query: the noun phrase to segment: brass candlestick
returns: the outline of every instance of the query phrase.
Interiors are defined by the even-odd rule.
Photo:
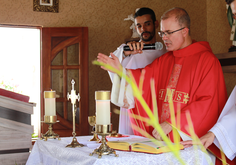
[[[88,116],[88,122],[90,125],[91,127],[92,125],[93,129],[96,123],[96,116]],[[92,130],[93,136],[89,141],[100,141],[100,138],[99,140],[98,136],[94,130]]]
[[[101,143],[102,141],[102,143],[99,148],[95,149],[92,154],[91,152],[90,155],[91,157],[94,154],[98,154],[98,158],[101,158],[103,154],[104,155],[115,154],[115,157],[119,157],[118,156],[114,150],[109,147],[106,143],[106,139],[105,139],[107,135],[110,135],[108,134],[112,133],[112,124],[108,125],[97,125],[96,123],[95,127],[95,131],[97,134],[102,136]]]
[[[60,140],[59,135],[53,132],[52,127],[52,125],[56,123],[57,121],[58,123],[57,118],[57,116],[44,116],[44,120],[43,122],[49,125],[48,131],[44,134],[42,134],[40,139],[42,140],[43,138],[46,142],[47,140],[47,139],[51,138],[54,139],[58,138],[58,140]]]
[[[76,138],[75,135],[76,137],[75,128],[75,118],[76,114],[75,116],[77,110],[76,110],[75,106],[76,108],[76,100],[77,98],[79,102],[80,98],[79,94],[77,95],[76,96],[76,91],[74,89],[75,80],[74,82],[73,78],[71,82],[72,84],[71,96],[68,92],[67,98],[69,99],[67,100],[71,99],[72,106],[73,118],[73,133],[72,131],[73,138],[71,144],[69,144],[65,147],[69,147],[73,148],[78,147],[83,147],[84,145],[79,143]]]

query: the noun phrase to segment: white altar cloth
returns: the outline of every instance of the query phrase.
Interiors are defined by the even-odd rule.
[[[179,163],[172,153],[165,153],[156,155],[154,154],[149,154],[133,152],[116,151],[119,157],[115,157],[114,154],[107,155],[103,155],[102,158],[98,158],[97,153],[92,156],[88,155],[93,152],[95,148],[101,145],[94,142],[87,141],[93,137],[91,136],[78,136],[77,139],[79,143],[85,144],[85,146],[80,148],[66,148],[65,146],[71,143],[72,137],[61,138],[61,140],[53,139],[47,139],[49,141],[37,140],[34,145],[31,153],[27,161],[26,165],[112,165],[127,165],[125,164],[134,165],[153,164],[158,165],[171,164],[175,165],[179,165],[182,163]],[[180,151],[181,157],[185,161],[187,165],[206,165],[208,164],[206,159],[209,159],[209,156],[199,150],[195,150],[191,147]],[[129,137],[119,138],[106,138],[110,141],[114,141],[124,139],[128,139],[138,137],[133,135]]]

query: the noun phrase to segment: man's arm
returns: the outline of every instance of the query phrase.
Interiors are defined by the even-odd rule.
[[[236,154],[236,132],[234,131],[232,131],[236,129],[236,109],[235,105],[236,101],[236,87],[235,87],[230,96],[216,124],[212,127],[210,131],[214,133],[215,136],[214,143],[217,147],[223,149],[223,151],[227,157],[231,160],[235,158]]]
[[[211,128],[209,132],[200,138],[201,143],[203,144],[205,148],[208,148],[213,142],[219,149],[223,149],[223,151],[227,157],[231,160],[235,159],[236,153],[236,132],[234,131],[236,127],[236,110],[235,106],[236,98],[236,87],[235,87],[226,103],[222,112],[216,124]],[[184,142],[180,142],[184,145],[185,148],[188,147],[192,146],[192,144],[196,144],[191,141],[182,141]]]
[[[161,123],[160,125],[166,135],[172,131],[172,127],[169,123],[165,122]],[[160,135],[156,129],[154,129],[152,133],[154,137],[158,140],[163,140]]]
[[[123,51],[124,55],[127,56],[136,54],[140,54],[144,52],[142,51],[143,49],[144,44],[141,40],[140,42],[133,41],[129,42],[127,44],[129,47],[131,51]]]
[[[112,53],[110,54],[111,56],[111,58],[104,54],[100,53],[98,53],[97,60],[98,62],[102,62],[102,63],[110,65],[111,67],[120,71],[122,71],[122,66],[118,58]],[[110,70],[111,69],[106,68],[103,66],[101,66],[101,68],[107,71],[109,71],[113,73],[115,72]]]
[[[214,142],[215,136],[213,132],[208,132],[208,133],[201,137],[200,140],[201,143],[206,149]],[[186,140],[188,141],[184,141],[180,142],[184,147],[185,148],[191,147],[193,144],[199,144],[198,142],[194,142],[191,140]]]
[[[126,108],[127,109],[134,108],[134,100],[133,93],[130,83],[129,85],[123,77],[120,78],[116,73],[114,76],[113,86],[112,84],[111,101],[112,103],[120,107]],[[123,68],[123,74],[126,74],[126,69]]]
[[[128,85],[124,78],[120,77],[116,74],[114,76],[114,80],[112,88],[111,99],[112,103],[113,103],[118,106],[128,108],[133,108],[134,106],[134,100],[132,92],[132,89],[129,83]],[[126,70],[121,65],[118,58],[112,53],[111,52],[111,57],[109,57],[106,55],[105,54],[99,53],[97,57],[98,58],[97,61],[102,62],[109,65],[114,68],[122,72],[124,73],[122,74],[126,74]],[[102,66],[100,67],[105,70],[110,71],[110,70]],[[111,72],[113,72],[112,70]],[[130,106],[127,106],[128,105]]]
[[[113,53],[118,59],[121,64],[123,60],[125,55],[124,56],[123,50],[123,46],[124,48],[125,44],[120,45],[118,48],[116,48],[118,49],[113,52]],[[114,81],[115,73],[111,72],[108,71],[108,73],[113,84]],[[109,57],[111,58],[111,54]]]
[[[117,50],[112,53],[119,59],[120,63],[122,63],[123,59],[129,56],[129,55],[140,54],[144,52],[142,52],[143,46],[143,42],[139,42],[133,41],[134,42],[130,42],[126,44],[130,47],[131,51],[123,51],[123,46],[124,48],[125,44],[120,45],[117,49]],[[108,71],[110,78],[113,84],[114,73]]]

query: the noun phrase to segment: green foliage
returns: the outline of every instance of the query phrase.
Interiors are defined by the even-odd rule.
[[[30,136],[32,136],[32,138],[38,138],[38,134],[34,133]]]

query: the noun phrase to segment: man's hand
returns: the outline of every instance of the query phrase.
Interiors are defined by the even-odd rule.
[[[127,45],[129,46],[130,50],[133,50],[131,51],[123,51],[124,55],[127,56],[133,54],[139,54],[137,53],[141,54],[142,53],[143,45],[144,45],[142,41],[141,42],[131,41],[133,42],[128,42]]]
[[[160,124],[161,127],[166,135],[172,131],[172,126],[166,122],[164,122]],[[160,135],[155,128],[152,133],[154,137],[158,140],[163,140]]]
[[[118,70],[122,71],[122,67],[120,63],[118,58],[112,53],[110,53],[111,57],[108,56],[104,54],[100,53],[98,53],[97,60],[98,62],[102,62],[109,65],[114,68]],[[100,67],[105,70],[109,71],[111,71],[107,69],[102,66]]]
[[[204,147],[207,148],[213,143],[215,137],[214,133],[210,132],[208,132],[208,133],[201,137],[200,140]],[[190,140],[186,141],[182,141],[181,144],[186,148],[192,146],[194,144],[200,144],[196,142],[192,143],[194,142]]]

